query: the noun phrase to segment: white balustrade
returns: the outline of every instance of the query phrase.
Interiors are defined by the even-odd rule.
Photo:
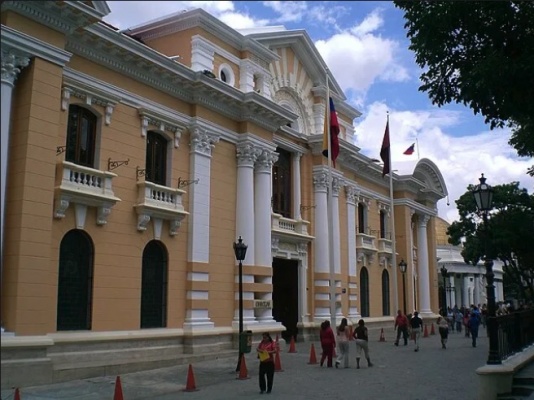
[[[303,220],[297,220],[286,218],[279,214],[272,213],[272,230],[292,234],[309,236],[308,229],[310,222]]]
[[[62,177],[60,184],[59,189],[67,191],[75,191],[84,194],[100,196],[106,198],[110,197],[114,198],[114,194],[112,188],[112,179],[118,175],[107,171],[103,171],[75,164],[67,161],[64,161],[58,165],[59,172],[58,175]]]

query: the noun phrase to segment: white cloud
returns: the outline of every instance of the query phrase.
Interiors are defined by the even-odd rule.
[[[392,163],[394,169],[405,161],[417,161],[418,151],[420,157],[432,160],[439,168],[445,180],[449,194],[449,206],[445,198],[437,204],[439,215],[450,222],[459,218],[455,202],[466,190],[468,185],[477,183],[481,173],[485,174],[490,185],[497,185],[519,180],[521,186],[532,191],[532,178],[526,175],[527,168],[532,164],[532,160],[518,158],[514,149],[508,145],[509,131],[503,130],[478,132],[470,136],[455,137],[446,132],[461,121],[461,113],[440,109],[408,111],[399,111],[390,109],[390,132]],[[361,148],[362,153],[374,158],[378,158],[384,132],[388,107],[386,104],[377,102],[370,105],[364,114],[364,118],[355,125],[356,133],[356,145]],[[417,140],[418,147],[412,156],[403,155],[404,150]]]
[[[235,12],[228,12],[220,15],[219,18],[220,20],[235,30],[252,28],[254,27],[265,26],[269,24],[269,20],[265,19],[260,20],[256,20],[248,15]]]
[[[281,16],[275,20],[277,23],[296,22],[301,21],[308,9],[307,2],[303,1],[264,1],[262,4],[266,7],[270,8],[277,13]]]
[[[397,60],[397,55],[399,48],[399,43],[394,40],[383,38],[379,35],[371,33],[383,25],[383,19],[379,10],[375,10],[365,18],[362,22],[350,29],[335,35],[326,40],[319,40],[315,44],[321,55],[324,59],[344,91],[353,90],[357,92],[357,97],[364,97],[368,89],[378,80],[393,82],[401,82],[410,78],[408,72]]]

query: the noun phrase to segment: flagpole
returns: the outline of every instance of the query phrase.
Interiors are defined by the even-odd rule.
[[[392,152],[391,147],[388,155],[389,159],[389,190],[390,204],[391,226],[391,232],[392,254],[391,260],[393,272],[394,301],[395,307],[395,316],[398,309],[399,311],[398,286],[397,272],[396,251],[396,246],[395,223],[394,205],[393,188],[393,170],[392,166],[391,157]],[[387,125],[389,128],[389,111],[387,114]]]
[[[328,68],[326,68],[326,99],[325,103],[326,109],[327,140],[328,158],[328,183],[329,181],[327,202],[328,208],[328,235],[329,263],[330,305],[330,318],[332,327],[336,327],[336,298],[334,257],[333,250],[334,246],[333,239],[333,190],[332,167],[331,125],[330,110],[329,78],[328,72]]]
[[[416,136],[416,141],[417,153],[417,157],[418,161],[420,159],[419,150],[418,140],[418,136]]]

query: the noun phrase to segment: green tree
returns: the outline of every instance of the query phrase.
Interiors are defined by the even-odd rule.
[[[415,52],[416,62],[422,69],[420,91],[427,92],[432,102],[440,106],[453,102],[467,104],[476,114],[481,113],[492,128],[509,126],[513,131],[509,143],[516,149],[519,156],[534,157],[534,103],[533,99],[534,73],[534,1],[397,1],[396,7],[403,10],[407,35],[411,42],[410,49]],[[527,173],[534,176],[534,165]]]
[[[456,202],[460,220],[452,223],[448,228],[449,242],[454,245],[458,245],[464,240],[462,255],[466,263],[475,265],[487,254],[490,258],[501,260],[504,264],[504,280],[508,285],[507,289],[513,291],[517,297],[534,302],[534,194],[529,194],[526,189],[521,189],[518,182],[494,186],[493,209],[489,212],[487,230],[483,223],[482,215],[478,212],[472,192],[473,186],[469,185],[466,191]]]

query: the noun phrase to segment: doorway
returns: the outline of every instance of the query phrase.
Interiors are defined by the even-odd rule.
[[[298,261],[277,258],[273,258],[273,318],[286,327],[286,331],[282,332],[282,338],[288,342],[293,336],[296,342],[298,332],[297,328],[298,318]]]

